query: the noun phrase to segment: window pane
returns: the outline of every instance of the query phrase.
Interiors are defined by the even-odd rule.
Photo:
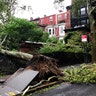
[[[81,8],[81,15],[82,15],[86,14],[85,9],[86,8]]]
[[[62,20],[62,15],[58,15],[58,20]]]
[[[51,29],[49,29],[49,33],[51,36]]]
[[[51,15],[50,20],[51,21],[53,21],[53,17]]]

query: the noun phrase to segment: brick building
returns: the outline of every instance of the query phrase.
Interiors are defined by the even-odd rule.
[[[69,31],[70,29],[74,30],[79,27],[80,29],[85,28],[83,29],[87,29],[87,31],[90,31],[89,26],[89,20],[87,10],[87,6],[83,6],[79,11],[79,17],[75,17],[72,15],[72,11],[71,7],[72,9],[71,5],[69,6],[66,7],[67,11],[66,12],[62,12],[58,14],[55,14],[48,16],[45,15],[44,17],[40,18],[33,19],[30,21],[33,21],[39,24],[43,29],[45,31],[49,33],[49,37],[50,37],[54,36],[58,38],[59,40],[64,38],[65,34],[65,30],[67,33],[67,29]],[[72,4],[73,0],[71,0],[71,4]]]
[[[49,37],[50,37],[54,36],[58,38],[59,40],[64,38],[65,34],[64,28],[65,29],[66,28],[70,28],[70,16],[71,18],[70,14],[70,10],[67,10],[67,12],[62,12],[58,14],[55,14],[48,16],[45,15],[44,17],[40,18],[33,19],[30,21],[33,21],[40,25],[40,27],[41,25],[44,30],[45,31],[49,33]]]

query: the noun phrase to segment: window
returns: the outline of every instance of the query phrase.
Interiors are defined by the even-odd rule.
[[[44,19],[42,19],[41,22],[41,24],[44,24]]]
[[[86,24],[86,20],[81,20],[81,25]]]
[[[54,36],[54,28],[48,28],[49,35],[50,37]]]
[[[59,34],[61,35],[65,35],[64,29],[64,25],[60,25],[62,26],[59,26]]]
[[[58,15],[58,20],[62,20],[62,15]]]
[[[86,13],[86,12],[85,8],[81,8],[81,15],[85,15]]]
[[[47,30],[49,31],[49,35],[51,35],[51,29]]]
[[[60,27],[60,32],[62,35],[63,31],[63,27]]]
[[[54,28],[53,30],[53,35],[54,33]]]
[[[51,21],[53,21],[53,17],[51,15],[50,20]]]
[[[87,19],[87,24],[89,24],[89,19]]]

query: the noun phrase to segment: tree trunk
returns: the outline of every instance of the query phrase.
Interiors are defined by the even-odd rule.
[[[92,63],[96,63],[96,25],[94,24],[95,22],[94,18],[93,21],[91,18],[92,22],[91,26],[92,38]]]
[[[91,49],[92,53],[91,51],[92,57],[92,63],[96,63],[96,19],[95,15],[96,13],[96,9],[94,5],[93,7],[90,3],[89,6],[90,4],[89,9],[89,16],[90,22],[90,26],[92,37],[92,51]]]
[[[29,61],[33,58],[33,55],[26,53],[20,52],[10,51],[1,49],[0,52],[0,53],[5,55],[10,56],[21,59]]]

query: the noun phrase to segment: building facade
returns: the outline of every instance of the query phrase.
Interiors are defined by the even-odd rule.
[[[70,28],[66,28],[65,30],[68,30],[66,32],[70,30],[71,32],[71,28],[73,30],[78,29],[78,28],[82,30],[82,29],[86,29],[86,31],[90,31],[90,25],[88,13],[88,7],[86,3],[84,7],[83,5],[80,9],[79,11],[78,9],[78,16],[77,17],[73,15],[72,10],[72,5],[66,7],[68,11],[69,9],[70,11],[70,17],[71,15],[70,20]],[[70,1],[73,2],[73,0]]]
[[[44,30],[45,31],[49,33],[49,37],[53,37],[54,36],[58,38],[60,40],[64,38],[65,34],[64,28],[65,29],[66,28],[70,28],[70,24],[71,26],[70,21],[70,16],[71,18],[70,14],[70,10],[66,11],[68,12],[64,12],[57,14],[55,14],[48,16],[45,15],[44,17],[40,18],[33,19],[30,21],[33,21],[37,23],[37,25],[38,23],[40,27],[41,25]]]
[[[88,14],[88,10],[87,6],[83,6],[79,11],[78,9],[78,15],[79,13],[78,17],[74,17],[72,13],[72,7],[71,5],[66,7],[67,11],[66,12],[62,12],[58,14],[55,14],[48,16],[45,15],[44,17],[40,18],[33,19],[30,21],[33,21],[40,25],[43,29],[43,30],[49,33],[49,37],[53,37],[54,36],[58,38],[60,40],[64,38],[65,34],[65,30],[75,29],[76,28],[80,27],[80,28],[82,27],[89,30],[90,29],[88,29],[90,25]],[[73,0],[71,2],[72,5]]]

